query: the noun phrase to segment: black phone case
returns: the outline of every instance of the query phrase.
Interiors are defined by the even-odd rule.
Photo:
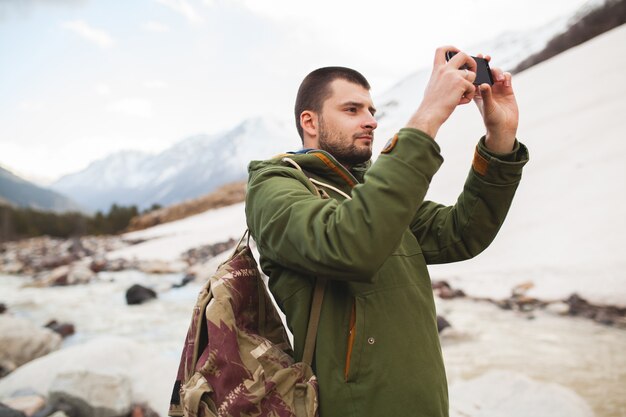
[[[486,59],[472,56],[472,58],[476,61],[477,65],[476,78],[473,83],[475,85],[480,85],[484,83],[491,85],[495,84],[494,83],[489,63]],[[449,61],[457,53],[452,51],[446,51],[446,60]],[[469,69],[467,65],[463,65],[460,69]]]

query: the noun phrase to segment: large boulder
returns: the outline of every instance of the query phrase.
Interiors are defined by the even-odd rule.
[[[56,268],[51,271],[41,273],[37,278],[35,285],[39,287],[60,286],[84,284],[88,283],[94,279],[96,275],[90,268],[88,264],[79,263],[75,263],[70,265],[63,265]]]
[[[3,404],[15,410],[19,411],[23,413],[28,417],[30,417],[36,414],[46,406],[46,401],[44,397],[36,393],[26,393],[17,395],[11,398],[4,399]]]
[[[537,381],[525,375],[509,371],[493,370],[473,379],[451,383],[449,390],[450,404],[450,417],[527,417],[531,416],[552,417],[593,417],[594,413],[585,400],[570,389],[559,384]]]
[[[26,417],[26,415],[22,412],[9,407],[1,403],[0,404],[0,417]]]
[[[48,393],[54,380],[60,374],[79,371],[126,377],[130,382],[132,387],[132,404],[146,403],[161,415],[166,415],[179,361],[180,353],[166,356],[152,347],[119,337],[108,336],[93,339],[85,343],[70,346],[35,360],[22,366],[6,377],[0,380],[0,402],[19,389],[28,388],[43,393]]]
[[[0,347],[0,364],[5,368],[14,369],[32,360],[45,355],[60,348],[62,341],[62,337],[53,331],[48,329],[39,327],[28,320],[7,315],[0,315]]]
[[[122,375],[113,375],[103,374],[86,371],[72,371],[58,374],[51,384],[48,397],[49,402],[55,407],[69,406],[76,417],[119,417],[127,415],[131,411],[132,391],[130,380]]]
[[[129,288],[126,293],[126,300],[128,305],[134,305],[141,304],[152,299],[157,298],[157,293],[153,290],[149,288],[142,286],[138,284],[135,284]]]

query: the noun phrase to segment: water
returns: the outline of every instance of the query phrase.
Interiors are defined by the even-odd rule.
[[[454,325],[442,334],[442,345],[449,382],[473,378],[491,370],[506,370],[521,373],[537,380],[560,384],[571,389],[588,402],[598,417],[626,417],[626,331],[597,324],[588,320],[560,316],[547,312],[535,312],[533,320],[520,313],[502,310],[489,303],[460,299],[450,300],[438,300],[438,312]],[[178,359],[200,283],[191,283],[179,289],[170,289],[172,284],[180,282],[183,274],[153,275],[132,271],[114,273],[99,273],[98,280],[87,285],[44,288],[22,288],[28,278],[0,275],[0,301],[8,305],[10,313],[28,318],[38,324],[43,325],[52,319],[74,323],[77,333],[64,341],[66,345],[79,343],[99,335],[116,335],[126,337],[155,347],[164,354]],[[125,299],[125,290],[136,283],[151,287],[158,292],[158,299],[138,306],[127,306]],[[539,408],[535,415],[542,416]]]
[[[75,324],[76,334],[64,340],[65,345],[80,343],[99,335],[113,335],[125,337],[157,347],[161,351],[169,355],[179,355],[189,324],[193,307],[200,287],[199,283],[191,283],[184,287],[170,290],[172,284],[182,281],[183,274],[167,274],[163,275],[147,274],[136,271],[124,271],[113,273],[100,273],[97,280],[87,285],[41,288],[23,288],[24,284],[30,281],[26,278],[0,275],[0,302],[7,304],[10,312],[18,316],[25,317],[42,326],[52,319]],[[134,284],[140,284],[153,289],[157,292],[158,299],[139,305],[127,306],[125,298],[126,290]]]
[[[544,311],[534,312],[531,319],[525,314],[502,310],[489,303],[458,299],[447,301],[438,300],[438,312],[451,322],[454,328],[442,335],[442,346],[449,382],[476,377],[490,370],[502,369],[521,373],[537,380],[560,384],[571,389],[588,402],[597,417],[626,417],[626,331],[597,324],[589,320],[579,318],[563,317]],[[537,410],[537,416],[541,416],[541,410]]]

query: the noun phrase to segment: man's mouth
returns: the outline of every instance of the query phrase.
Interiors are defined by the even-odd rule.
[[[355,135],[355,139],[357,139],[368,140],[373,141],[373,136],[372,134],[368,134],[358,133],[360,134]]]

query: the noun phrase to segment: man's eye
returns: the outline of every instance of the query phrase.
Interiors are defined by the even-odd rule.
[[[356,113],[357,112],[357,108],[355,107],[349,107],[351,108],[347,108],[347,112],[348,111],[352,113]]]

